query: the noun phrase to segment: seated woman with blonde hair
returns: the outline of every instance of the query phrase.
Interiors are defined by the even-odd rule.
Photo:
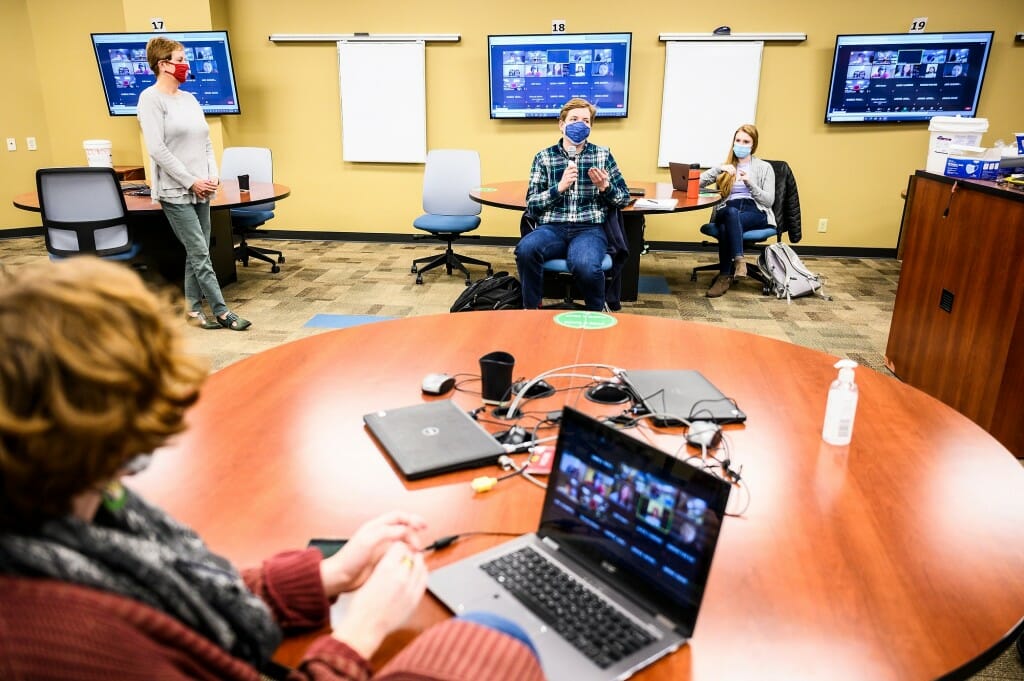
[[[185,428],[184,414],[196,401],[207,370],[182,350],[182,342],[167,310],[131,270],[89,257],[25,268],[0,280],[0,526],[0,678],[24,681],[48,679],[233,679],[369,679],[373,673],[368,661],[388,634],[400,627],[424,595],[426,576],[423,554],[425,522],[413,514],[389,512],[360,526],[341,551],[326,559],[315,549],[282,553],[267,559],[260,568],[239,573],[226,559],[212,553],[194,532],[119,484],[121,478],[143,469],[153,452]],[[483,616],[452,619],[430,629],[397,655],[373,678],[460,679],[543,679],[529,639],[511,623]],[[297,669],[284,669],[270,661],[286,630],[323,628],[328,622],[329,601],[345,591],[353,594],[338,628],[314,641]]]
[[[733,142],[725,162],[702,173],[700,180],[701,188],[715,182],[724,201],[713,208],[712,221],[718,226],[719,260],[719,272],[706,294],[709,297],[719,297],[725,294],[735,280],[746,276],[746,264],[743,258],[743,232],[777,224],[772,208],[775,197],[775,173],[770,163],[752,155],[757,149],[759,136],[756,126],[744,123],[735,132]]]

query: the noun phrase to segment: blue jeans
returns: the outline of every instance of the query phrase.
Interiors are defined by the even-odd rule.
[[[734,259],[743,255],[743,232],[748,230],[762,228],[768,224],[767,216],[760,210],[753,199],[742,198],[729,201],[715,213],[715,220],[719,233],[718,237],[720,274],[734,274]]]
[[[546,260],[565,258],[584,299],[586,310],[603,310],[605,306],[605,275],[600,265],[607,251],[607,240],[603,225],[591,223],[550,223],[541,225],[521,239],[515,250],[516,264],[521,281],[524,309],[539,309],[543,292],[543,264]]]
[[[528,648],[535,658],[539,659],[539,655],[528,634],[516,623],[502,616],[490,612],[480,611],[471,611],[458,616],[456,619],[468,621],[493,629],[510,636],[521,642]]]
[[[220,316],[228,312],[216,274],[213,268],[209,250],[211,227],[209,202],[180,204],[174,203],[160,202],[173,232],[185,248],[186,254],[184,281],[184,293],[190,311],[201,311],[203,296],[209,303],[213,314]]]

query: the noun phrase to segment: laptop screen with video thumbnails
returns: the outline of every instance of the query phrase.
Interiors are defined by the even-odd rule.
[[[596,681],[623,679],[680,646],[694,631],[730,493],[730,484],[619,430],[566,406],[563,415],[538,531],[432,571],[428,584],[431,592],[455,613],[480,610],[503,615],[522,627],[536,645],[547,678]]]

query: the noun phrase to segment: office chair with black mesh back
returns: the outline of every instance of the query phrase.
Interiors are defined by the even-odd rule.
[[[247,238],[258,233],[258,228],[274,217],[275,203],[271,201],[238,208],[229,209],[233,233],[237,241],[235,245],[235,258],[247,267],[251,257],[271,264],[271,272],[276,273],[280,271],[278,264],[286,262],[282,251],[254,246],[248,243]],[[273,165],[271,149],[259,147],[227,147],[224,151],[220,176],[227,179],[234,179],[240,175],[248,175],[250,182],[273,183]]]
[[[480,222],[481,205],[469,198],[469,191],[480,186],[481,176],[479,155],[475,150],[438,149],[428,152],[424,174],[423,195],[422,203],[425,214],[414,220],[413,227],[426,231],[427,235],[417,235],[413,239],[436,238],[446,242],[445,252],[439,255],[418,258],[413,261],[411,272],[416,275],[416,284],[423,284],[423,272],[443,266],[450,276],[455,268],[465,274],[465,285],[470,285],[471,279],[466,264],[473,264],[485,267],[488,276],[493,274],[491,263],[455,253],[452,247],[454,241],[461,238],[480,238],[474,235],[468,237],[465,233],[476,229]]]
[[[782,242],[782,234],[790,229],[786,222],[786,215],[782,208],[782,203],[786,196],[785,192],[781,190],[781,186],[784,182],[783,173],[792,174],[786,161],[766,161],[771,164],[775,172],[776,182],[776,188],[775,199],[772,210],[776,218],[776,226],[767,225],[762,228],[748,230],[743,233],[743,242],[744,250],[750,249],[759,251],[763,250],[770,238],[774,236],[777,242]],[[697,281],[697,272],[706,271],[719,271],[721,266],[717,263],[692,268],[690,280]],[[709,223],[701,226],[700,231],[718,241],[719,237],[718,226],[714,223]],[[755,264],[747,263],[748,276],[762,283],[766,283],[762,274]],[[707,245],[711,243],[704,240],[703,244]],[[795,182],[793,185],[795,194]]]
[[[82,254],[90,254],[110,260],[131,261],[140,253],[140,245],[134,240],[132,229],[129,223],[124,195],[114,170],[108,167],[65,167],[39,169],[36,173],[37,194],[39,199],[46,247],[52,261]]]

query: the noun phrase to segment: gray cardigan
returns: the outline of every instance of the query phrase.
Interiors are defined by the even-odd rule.
[[[749,172],[750,179],[747,183],[751,196],[759,208],[766,216],[769,225],[776,227],[776,221],[773,209],[775,194],[775,183],[774,170],[768,162],[756,157],[752,157]],[[700,187],[714,183],[721,172],[720,166],[715,165],[700,175]],[[725,202],[715,205],[712,214],[712,222],[719,208],[723,206]]]
[[[137,114],[151,162],[149,173],[152,199],[175,203],[199,203],[209,199],[200,199],[191,192],[191,186],[198,180],[218,178],[218,170],[209,133],[209,127],[199,103],[191,93],[180,89],[175,95],[165,94],[152,85],[140,94]]]

